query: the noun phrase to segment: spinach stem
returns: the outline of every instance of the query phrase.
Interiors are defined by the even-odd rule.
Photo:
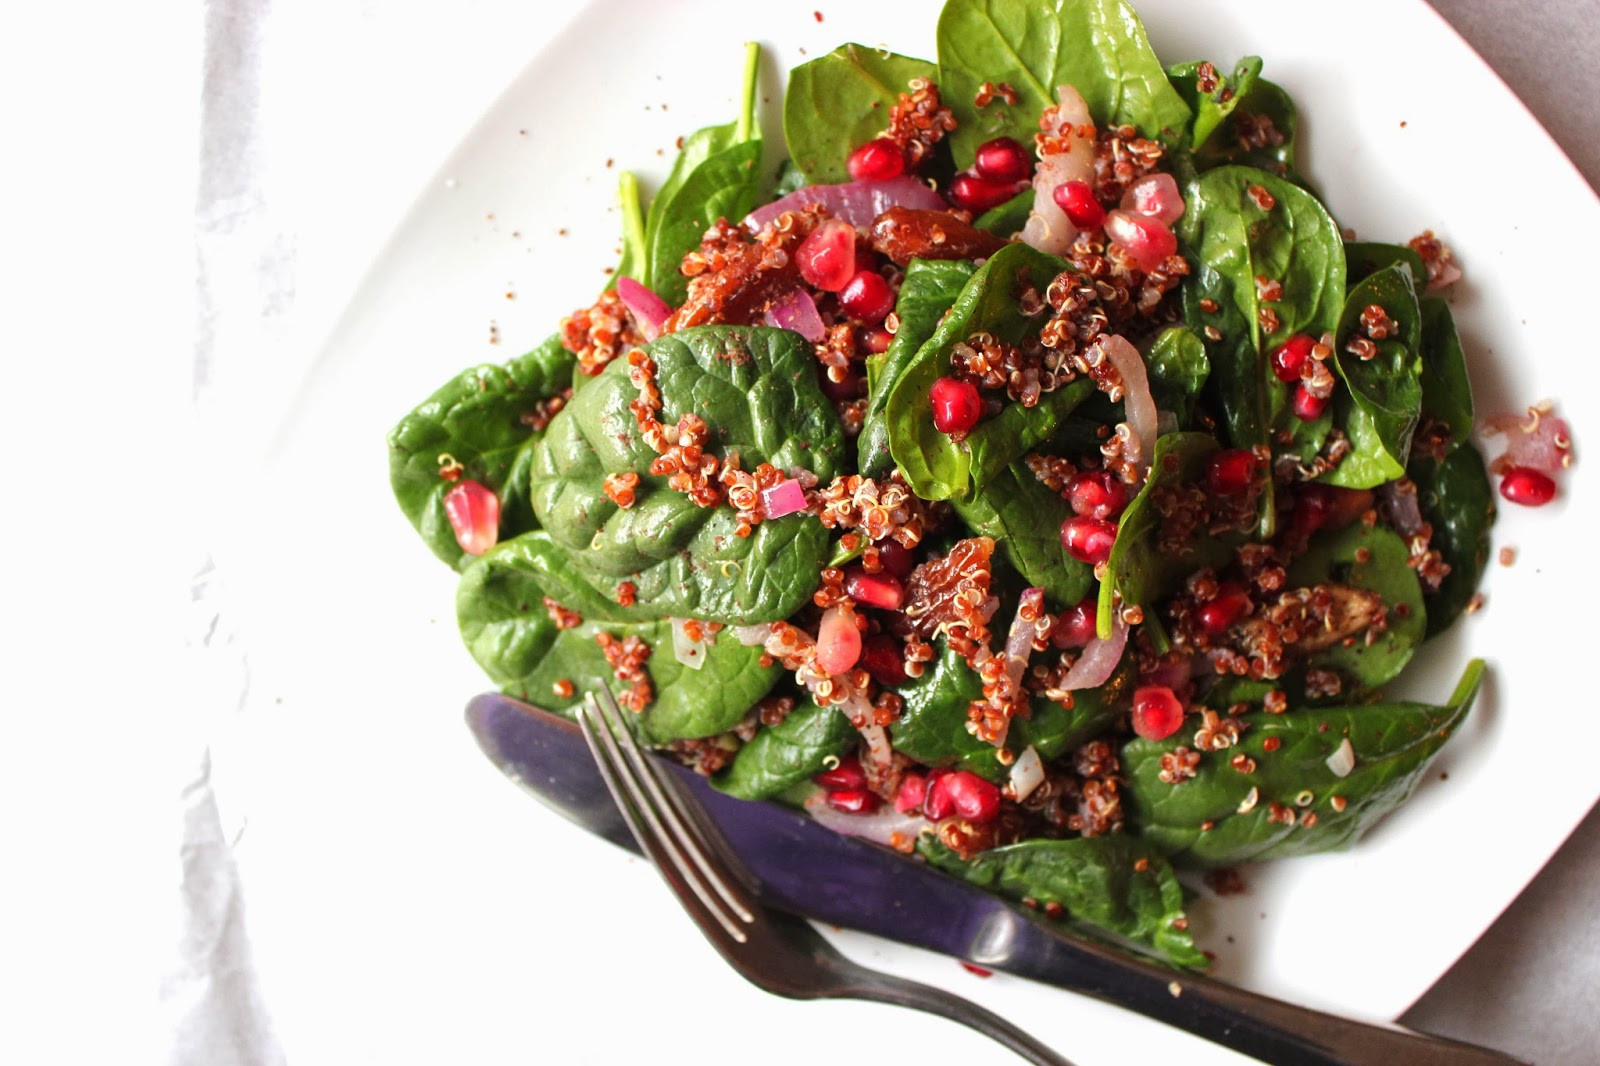
[[[629,253],[627,257],[634,265],[633,272],[636,276],[647,273],[644,222],[637,178],[631,171],[624,171],[619,174],[618,189],[618,203],[622,218],[624,241]],[[637,276],[636,280],[648,287],[650,279],[645,276]]]
[[[736,133],[737,141],[742,142],[752,139],[752,131],[756,129],[755,117],[756,97],[760,60],[760,46],[758,42],[746,42],[746,59],[744,71],[744,105],[739,116]]]

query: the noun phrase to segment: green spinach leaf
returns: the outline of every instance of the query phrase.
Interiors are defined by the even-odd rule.
[[[1413,278],[1426,278],[1426,269],[1419,254],[1407,246],[1380,242],[1356,241],[1346,241],[1347,284],[1353,287],[1379,271],[1399,263],[1404,263],[1411,268]]]
[[[1421,314],[1408,265],[1398,262],[1369,276],[1351,290],[1339,320],[1333,360],[1346,389],[1336,393],[1334,407],[1337,419],[1344,423],[1354,450],[1322,480],[1347,488],[1371,488],[1403,475],[1412,436],[1421,413],[1422,397],[1421,368],[1419,356]],[[1380,306],[1392,321],[1397,332],[1375,342],[1376,356],[1363,360],[1348,349],[1353,340],[1366,337],[1361,323],[1367,307]]]
[[[1416,485],[1420,512],[1433,529],[1432,545],[1451,568],[1436,592],[1424,596],[1427,612],[1426,636],[1430,637],[1448,628],[1463,611],[1476,592],[1490,557],[1490,532],[1496,515],[1495,497],[1480,453],[1469,440],[1457,441],[1439,461],[1424,453],[1414,453],[1406,472]]]
[[[1093,567],[1071,557],[1061,545],[1060,525],[1073,513],[1063,497],[1039,481],[1023,460],[1016,461],[998,473],[983,488],[966,499],[954,501],[955,510],[974,535],[993,537],[1009,562],[1030,585],[1041,587],[1058,607],[1074,605],[1088,593],[1095,582]]]
[[[1262,59],[1257,56],[1246,56],[1240,60],[1231,76],[1213,72],[1214,84],[1208,92],[1200,89],[1200,61],[1193,61],[1166,68],[1168,77],[1193,114],[1187,145],[1191,151],[1199,151],[1253,88],[1262,68]]]
[[[731,764],[711,780],[715,787],[738,798],[757,800],[769,799],[823,771],[829,758],[841,755],[855,744],[860,736],[845,714],[835,707],[823,707],[807,702],[796,708],[778,725],[761,729],[751,741],[739,750]]]
[[[1007,240],[1017,236],[1024,227],[1032,210],[1035,199],[1035,191],[1029,186],[1011,199],[979,216],[973,224],[978,228]]]
[[[1298,121],[1296,108],[1288,94],[1279,86],[1264,78],[1256,77],[1247,90],[1193,156],[1192,165],[1201,171],[1228,165],[1252,166],[1303,186],[1304,182],[1295,172],[1295,155]]]
[[[1446,424],[1455,440],[1464,442],[1473,430],[1473,405],[1471,387],[1462,346],[1448,304],[1440,297],[1426,296],[1420,299],[1421,408],[1423,412]]]
[[[1176,416],[1180,428],[1188,428],[1193,421],[1195,404],[1210,374],[1210,364],[1203,341],[1192,331],[1183,327],[1171,327],[1159,334],[1145,355],[1152,396],[1160,410],[1169,411]]]
[[[850,42],[793,69],[784,101],[783,126],[790,156],[812,185],[851,181],[846,162],[854,149],[883,134],[890,124],[890,110],[914,78],[936,80],[939,72],[933,63]]]
[[[1360,682],[1362,689],[1372,689],[1396,677],[1425,637],[1427,621],[1420,585],[1414,571],[1408,566],[1409,550],[1399,536],[1382,527],[1369,527],[1357,522],[1341,530],[1316,536],[1308,547],[1308,551],[1289,568],[1288,579],[1291,587],[1307,587],[1330,581],[1378,593],[1388,607],[1387,628],[1369,644],[1358,638],[1350,648],[1339,643],[1309,656],[1310,665],[1334,670]]]

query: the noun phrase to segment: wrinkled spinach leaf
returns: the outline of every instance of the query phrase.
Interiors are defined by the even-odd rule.
[[[914,78],[938,79],[935,63],[849,42],[820,57],[801,64],[792,71],[784,101],[783,126],[790,156],[811,185],[850,182],[847,161],[853,150],[883,134],[890,124],[890,110]]]
[[[828,537],[816,518],[802,514],[760,523],[748,537],[737,537],[735,511],[726,505],[704,508],[648,472],[657,455],[641,436],[630,404],[639,397],[622,359],[610,364],[554,418],[535,451],[531,482],[534,509],[542,525],[571,556],[573,567],[595,588],[608,595],[624,579],[636,585],[637,601],[627,616],[642,621],[673,616],[746,624],[785,618],[809,599],[817,584]],[[723,455],[737,451],[747,471],[766,461],[783,470],[805,467],[825,483],[837,473],[845,439],[835,413],[819,389],[811,347],[794,332],[760,327],[704,326],[662,336],[648,346],[662,400],[661,421],[669,426],[691,411],[713,428],[710,448]],[[602,491],[605,475],[630,471],[641,475],[633,507],[621,509]]]
[[[1303,186],[1304,182],[1295,172],[1295,150],[1298,124],[1297,111],[1289,95],[1279,86],[1264,78],[1256,77],[1248,89],[1194,155],[1191,163],[1199,170],[1208,170],[1219,166],[1240,165],[1255,167]]]
[[[1189,107],[1193,115],[1186,146],[1192,151],[1199,151],[1253,88],[1262,68],[1262,59],[1257,56],[1246,56],[1239,61],[1231,76],[1215,73],[1215,86],[1208,92],[1202,92],[1199,86],[1199,60],[1167,67],[1167,75],[1174,88]]]
[[[1371,275],[1351,290],[1338,323],[1333,361],[1346,389],[1335,392],[1336,419],[1344,424],[1354,450],[1322,480],[1347,488],[1371,488],[1403,475],[1412,436],[1421,413],[1422,387],[1419,355],[1421,315],[1408,265],[1398,262]],[[1347,349],[1352,339],[1365,336],[1361,321],[1365,308],[1380,305],[1398,328],[1398,334],[1376,341],[1377,356],[1363,361]]]
[[[1030,5],[1000,0],[947,0],[940,14],[937,32],[941,96],[960,124],[950,137],[957,165],[969,165],[979,145],[1002,134],[1030,144],[1042,108],[1057,104],[1056,86],[1069,83],[1082,95],[1097,123],[1134,125],[1151,138],[1184,129],[1190,117],[1189,108],[1168,81],[1134,10],[1122,0],[1050,0]],[[1011,83],[1019,97],[1017,105],[976,108],[973,101],[983,81]]]
[[[1423,412],[1446,424],[1456,441],[1465,441],[1473,430],[1473,401],[1464,353],[1448,304],[1440,297],[1426,296],[1420,299],[1421,408]]]
[[[1061,544],[1060,525],[1073,514],[1065,498],[1039,481],[1024,461],[1018,460],[998,473],[983,488],[964,500],[954,501],[955,510],[974,535],[993,537],[1006,558],[1030,585],[1041,587],[1058,608],[1077,604],[1095,584],[1093,567],[1070,557]]]
[[[456,599],[458,624],[471,655],[503,691],[561,713],[569,713],[585,692],[605,684],[620,694],[627,687],[617,681],[594,637],[602,630],[619,638],[636,635],[653,649],[646,664],[655,692],[655,701],[636,720],[647,737],[658,744],[682,738],[711,736],[730,729],[777,680],[778,667],[761,665],[762,648],[742,646],[728,628],[718,633],[697,671],[679,663],[674,656],[670,621],[639,622],[627,621],[625,610],[589,589],[567,554],[542,530],[500,543],[465,569]],[[558,629],[542,601],[546,595],[580,614],[584,620],[574,628]],[[573,682],[572,695],[561,698],[552,688],[559,679]]]
[[[928,837],[919,841],[919,851],[933,865],[964,880],[1017,901],[1031,899],[1040,904],[1061,903],[1069,918],[1151,949],[1174,964],[1196,968],[1207,968],[1210,960],[1196,946],[1186,926],[1183,889],[1164,857],[1149,845],[1125,834],[1059,840],[1033,839],[983,852],[965,862],[942,844]]]
[[[1210,374],[1210,363],[1206,355],[1204,343],[1193,331],[1183,327],[1171,327],[1160,333],[1145,354],[1145,358],[1152,396],[1160,410],[1168,411],[1176,416],[1180,428],[1188,428],[1193,420],[1195,404]]]
[[[1489,560],[1491,528],[1496,514],[1495,497],[1481,455],[1470,441],[1463,440],[1452,445],[1439,462],[1423,453],[1414,453],[1406,472],[1416,485],[1420,512],[1433,529],[1432,547],[1438,550],[1450,569],[1437,592],[1423,596],[1427,611],[1426,636],[1431,637],[1449,627],[1466,607],[1476,591]]]
[[[528,500],[527,477],[528,445],[539,437],[521,418],[533,412],[536,404],[557,394],[569,381],[576,360],[555,335],[505,366],[483,365],[464,371],[438,390],[397,425],[388,436],[391,487],[402,510],[435,555],[457,568],[470,561],[460,549],[443,507],[443,496],[456,484],[441,477],[441,457],[451,456],[463,467],[461,478],[480,482],[501,496],[500,537],[505,539],[539,526]]]
[[[1358,681],[1363,689],[1372,689],[1399,674],[1425,636],[1427,621],[1420,585],[1414,571],[1408,566],[1409,550],[1401,537],[1382,527],[1368,527],[1359,521],[1343,529],[1314,537],[1306,553],[1288,569],[1290,587],[1307,587],[1329,581],[1379,593],[1388,608],[1387,629],[1370,644],[1358,637],[1351,648],[1337,644],[1309,656],[1310,665],[1334,670]]]
[[[757,800],[772,798],[825,769],[829,758],[841,755],[855,744],[860,736],[845,714],[835,707],[823,707],[807,702],[796,708],[778,725],[761,729],[751,741],[739,750],[731,764],[711,780],[715,787],[738,798]]]
[[[1179,746],[1195,746],[1186,729],[1164,741],[1130,740],[1121,751],[1126,784],[1121,796],[1142,838],[1184,865],[1216,867],[1332,850],[1351,844],[1413,793],[1434,756],[1463,720],[1478,692],[1484,663],[1475,659],[1467,668],[1450,700],[1442,706],[1406,701],[1352,707],[1293,710],[1283,714],[1244,715],[1242,737],[1237,746],[1203,754],[1195,778],[1169,785],[1160,779],[1160,758]],[[1347,776],[1338,777],[1326,762],[1349,739],[1356,762]],[[1239,753],[1255,761],[1254,771],[1243,773],[1230,762]],[[1295,815],[1293,824],[1271,818],[1274,805]]]

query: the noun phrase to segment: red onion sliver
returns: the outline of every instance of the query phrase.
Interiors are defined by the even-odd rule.
[[[1383,484],[1376,491],[1376,495],[1386,503],[1391,521],[1396,531],[1404,537],[1411,537],[1419,532],[1423,524],[1415,486],[1403,491],[1398,481]]]
[[[760,494],[764,516],[768,519],[776,519],[805,510],[806,502],[803,490],[797,480],[791,478],[785,480],[770,488],[761,490]]]
[[[1010,770],[1009,781],[1014,799],[1019,802],[1027,798],[1036,787],[1044,782],[1046,775],[1042,759],[1034,747],[1030,744],[1017,758]]]
[[[1096,341],[1122,378],[1124,386],[1124,410],[1129,434],[1123,455],[1142,470],[1149,464],[1159,429],[1159,413],[1151,392],[1145,363],[1137,348],[1122,335],[1112,335]]]
[[[744,646],[753,646],[765,644],[772,634],[772,628],[770,623],[762,623],[753,625],[736,627],[733,634],[740,644]]]
[[[1113,621],[1113,629],[1110,638],[1091,640],[1062,681],[1062,688],[1069,691],[1101,686],[1111,678],[1122,658],[1129,635],[1129,628],[1117,615]]]
[[[825,792],[818,792],[806,800],[805,807],[815,821],[840,834],[859,838],[892,847],[912,842],[927,823],[920,814],[907,814],[897,811],[892,804],[885,804],[872,814],[853,814],[839,811],[828,805]]]
[[[939,194],[915,178],[903,176],[882,181],[856,181],[832,185],[816,185],[804,187],[754,211],[745,217],[743,225],[752,231],[759,230],[785,212],[800,210],[811,204],[820,204],[830,215],[862,228],[868,227],[883,212],[894,206],[925,210],[948,210],[948,205]]]
[[[1485,436],[1505,436],[1506,452],[1491,464],[1491,469],[1498,470],[1508,466],[1530,467],[1550,475],[1557,475],[1571,465],[1572,435],[1567,422],[1551,413],[1550,404],[1540,404],[1521,414],[1499,413],[1486,417],[1480,426]]]
[[[786,296],[769,307],[764,314],[766,324],[773,327],[792,330],[814,344],[825,340],[826,329],[811,295],[804,288],[796,288]]]
[[[685,619],[673,618],[671,624],[674,657],[677,662],[691,669],[700,670],[705,664],[709,641],[695,641],[690,639],[685,631]]]
[[[1069,84],[1057,87],[1058,107],[1054,126],[1041,125],[1047,132],[1069,139],[1066,152],[1041,154],[1033,178],[1034,204],[1021,235],[1023,241],[1035,248],[1055,255],[1066,255],[1079,231],[1054,199],[1054,189],[1074,179],[1093,185],[1095,141],[1092,118],[1087,105],[1079,93]],[[1086,138],[1077,136],[1076,131],[1085,127],[1091,131]]]
[[[672,313],[672,308],[654,292],[631,278],[623,277],[617,282],[617,292],[622,301],[632,315],[646,341],[654,340],[660,334],[662,325]]]

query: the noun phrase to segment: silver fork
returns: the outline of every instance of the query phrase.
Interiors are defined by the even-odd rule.
[[[670,780],[659,775],[636,742],[609,690],[588,693],[577,719],[604,780],[637,841],[705,935],[728,962],[750,982],[769,992],[792,999],[862,999],[909,1007],[954,1020],[987,1035],[1038,1066],[1072,1066],[1071,1062],[993,1012],[949,992],[860,966],[841,954],[805,921],[760,905],[739,875],[727,845]]]

